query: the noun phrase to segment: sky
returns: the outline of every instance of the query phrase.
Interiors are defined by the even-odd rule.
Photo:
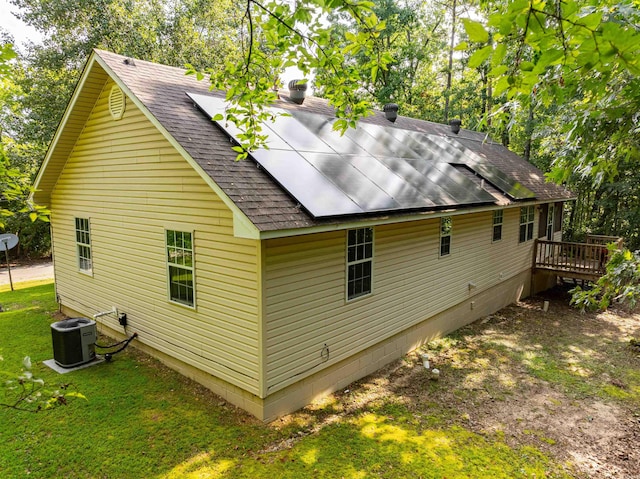
[[[26,25],[15,17],[11,12],[17,11],[17,7],[10,4],[8,0],[0,0],[0,27],[6,30],[13,35],[16,43],[16,47],[19,48],[24,43],[30,40],[38,42],[40,40],[41,36],[36,30]]]

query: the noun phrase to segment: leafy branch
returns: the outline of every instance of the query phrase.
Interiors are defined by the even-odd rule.
[[[632,252],[628,249],[618,250],[614,244],[608,246],[611,257],[606,266],[606,272],[592,288],[584,289],[578,286],[570,291],[572,295],[571,304],[582,310],[604,310],[613,304],[627,304],[631,309],[635,308],[640,300],[640,251]]]
[[[247,0],[243,20],[246,24],[247,44],[243,58],[237,62],[227,62],[222,69],[210,69],[200,72],[188,65],[188,74],[196,74],[200,80],[208,75],[212,88],[225,91],[227,104],[225,111],[215,120],[233,123],[241,132],[237,138],[241,143],[233,148],[238,154],[237,159],[245,159],[250,152],[260,148],[268,148],[268,137],[263,131],[262,124],[273,120],[279,114],[270,109],[278,97],[277,90],[280,73],[287,67],[296,66],[307,77],[315,69],[329,70],[335,74],[326,76],[325,85],[329,102],[334,108],[337,119],[332,127],[341,132],[355,126],[357,119],[370,114],[370,103],[358,98],[357,91],[360,69],[345,60],[345,55],[367,51],[372,60],[364,67],[370,70],[374,79],[380,69],[385,70],[392,60],[391,56],[380,52],[376,44],[377,39],[385,27],[372,10],[373,3],[366,1],[332,0],[315,0],[293,6],[274,1]],[[329,10],[346,12],[363,29],[357,34],[352,34],[346,47],[342,48],[334,44],[331,37],[331,26],[322,24],[321,15]]]
[[[17,374],[6,371],[0,371],[0,375],[3,379],[4,398],[0,400],[0,407],[19,411],[35,413],[40,411],[47,410],[66,405],[73,399],[86,399],[86,397],[74,390],[71,384],[61,384],[55,389],[49,389],[43,379],[35,378],[31,370],[32,366],[31,359],[27,356],[23,360],[23,371]]]

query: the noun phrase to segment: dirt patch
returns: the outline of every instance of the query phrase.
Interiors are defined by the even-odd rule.
[[[640,339],[640,315],[621,311],[593,314],[582,314],[569,307],[566,291],[555,290],[544,296],[536,297],[508,307],[415,352],[329,398],[330,409],[317,404],[280,420],[279,427],[294,423],[303,425],[306,436],[343,417],[359,413],[395,401],[409,409],[415,418],[445,427],[456,425],[491,438],[499,438],[514,448],[529,444],[566,465],[569,473],[577,477],[618,478],[640,478],[640,453],[637,446],[640,435],[640,352],[629,343],[633,338]],[[423,367],[419,353],[429,354],[430,366],[441,371],[438,380]],[[292,447],[296,437],[276,445],[275,449]],[[543,301],[550,301],[549,311],[543,311]]]

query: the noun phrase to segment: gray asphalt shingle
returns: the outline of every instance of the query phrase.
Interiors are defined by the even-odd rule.
[[[187,92],[212,95],[207,81],[198,81],[195,76],[186,76],[184,70],[139,60],[125,63],[126,57],[101,50],[95,50],[98,55],[169,133],[261,231],[303,228],[346,220],[315,219],[301,208],[297,202],[252,161],[235,161],[236,153],[230,149],[231,144],[227,135],[201,113],[187,96]],[[543,173],[520,157],[503,146],[487,141],[484,134],[463,129],[455,136],[446,125],[399,116],[394,126],[431,134],[450,136],[470,150],[479,155],[534,192],[538,200],[546,201],[570,199],[572,194],[564,188],[545,181]],[[297,109],[330,117],[334,114],[327,101],[309,96],[301,106],[281,99],[276,106],[286,109]],[[381,111],[360,121],[386,126],[390,125]]]

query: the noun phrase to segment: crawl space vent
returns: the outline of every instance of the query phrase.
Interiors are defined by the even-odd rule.
[[[120,88],[116,85],[114,85],[111,90],[109,97],[109,109],[110,113],[114,120],[120,120],[125,112],[126,100],[125,96]]]

